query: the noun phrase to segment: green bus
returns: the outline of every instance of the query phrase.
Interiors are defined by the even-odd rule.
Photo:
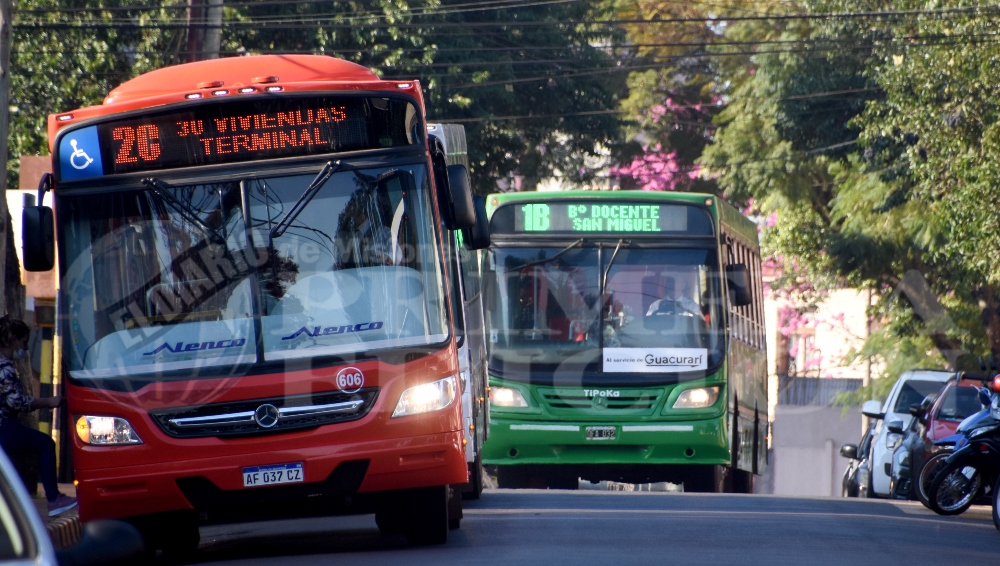
[[[761,262],[756,224],[716,196],[692,193],[567,191],[494,194],[487,198],[492,243],[483,261],[491,414],[490,435],[483,449],[483,465],[495,466],[499,488],[577,488],[580,480],[634,483],[671,482],[695,492],[752,492],[754,476],[767,466],[768,408]]]

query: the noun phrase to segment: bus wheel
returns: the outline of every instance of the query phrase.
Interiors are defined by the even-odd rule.
[[[726,492],[729,467],[720,465],[710,465],[708,466],[694,466],[688,472],[683,482],[684,488],[684,492],[695,493],[722,493]]]
[[[137,517],[129,520],[141,533],[147,555],[151,559],[157,550],[161,550],[165,556],[176,559],[188,559],[197,552],[200,541],[200,536],[197,513],[193,512],[172,512],[162,514]]]
[[[732,476],[732,493],[750,494],[753,493],[753,473],[737,469],[733,469],[731,472]]]
[[[460,486],[449,486],[448,509],[448,524],[449,530],[455,530],[460,528],[460,524],[463,517],[463,505],[462,507],[463,496],[460,490]]]
[[[436,486],[427,488],[416,489],[409,492],[405,502],[406,518],[404,533],[410,544],[417,545],[443,544],[447,542],[449,527],[449,486]]]
[[[549,489],[574,490],[579,489],[579,479],[575,473],[564,473],[556,472],[551,474],[547,478],[547,485]]]
[[[504,489],[520,489],[527,488],[529,479],[528,475],[522,467],[518,466],[497,466],[497,479],[498,487]]]
[[[463,499],[470,500],[479,500],[483,489],[483,484],[484,472],[482,462],[481,454],[477,452],[475,461],[469,465],[469,485],[462,494]]]
[[[400,509],[382,504],[378,507],[375,514],[375,521],[381,534],[386,535],[392,535],[401,534],[405,531],[406,518]]]

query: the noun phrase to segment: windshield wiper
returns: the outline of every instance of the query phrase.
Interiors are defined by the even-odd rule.
[[[328,179],[341,167],[341,160],[327,162],[308,186],[289,212],[285,214],[277,224],[270,230],[269,234],[271,239],[281,237]]]
[[[619,239],[618,243],[616,246],[607,266],[602,276],[601,283],[602,289],[606,289],[607,279],[611,268],[620,250],[622,245],[626,242],[624,239]]]
[[[579,246],[585,241],[582,237],[572,244],[561,250],[549,258],[529,262],[520,266],[508,268],[504,270],[504,273],[525,268],[543,264],[553,261],[572,249]]]
[[[218,239],[224,241],[222,237],[199,217],[197,212],[189,206],[179,200],[170,193],[168,189],[173,189],[170,185],[154,177],[141,179],[141,183],[150,189],[162,199],[177,210],[185,219],[194,224],[205,233]]]

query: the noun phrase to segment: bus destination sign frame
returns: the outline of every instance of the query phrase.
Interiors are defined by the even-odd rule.
[[[500,234],[590,234],[677,235],[712,236],[714,232],[712,219],[707,209],[689,203],[645,201],[623,199],[612,201],[605,200],[555,201],[524,201],[512,202],[498,208],[491,223],[491,231]]]
[[[408,134],[408,107],[414,104],[408,98],[361,95],[350,96],[322,94],[306,96],[260,97],[184,105],[160,111],[107,120],[62,133],[56,146],[59,180],[70,181],[179,168],[410,146],[421,141]]]

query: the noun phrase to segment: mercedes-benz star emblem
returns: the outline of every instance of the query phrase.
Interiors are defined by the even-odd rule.
[[[257,408],[254,413],[254,420],[261,428],[270,428],[276,425],[278,422],[280,415],[279,409],[273,405],[269,404],[264,404]]]

